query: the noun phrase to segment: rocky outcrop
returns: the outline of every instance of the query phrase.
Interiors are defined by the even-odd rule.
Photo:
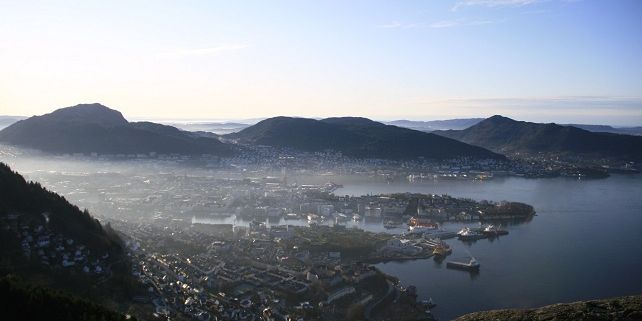
[[[642,295],[632,296],[600,300],[584,301],[565,304],[556,304],[534,309],[518,309],[496,310],[471,313],[455,319],[455,321],[555,321],[633,321],[642,320]]]

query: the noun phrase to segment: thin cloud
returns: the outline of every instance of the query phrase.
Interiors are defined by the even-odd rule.
[[[478,6],[489,7],[521,7],[537,3],[544,1],[545,0],[465,0],[456,2],[451,10],[456,11],[461,8]]]
[[[386,24],[377,26],[380,28],[387,29],[410,29],[424,26],[426,24],[422,23],[401,23],[397,21],[393,21],[393,22]]]
[[[592,110],[610,110],[617,113],[632,113],[642,117],[642,97],[628,96],[549,96],[547,97],[497,97],[475,98],[437,98],[419,99],[408,103],[415,104],[425,104],[446,106],[464,108],[500,108],[510,110],[520,110],[522,111],[532,109],[551,111],[570,110],[585,112],[589,112]]]
[[[158,57],[180,57],[203,56],[217,56],[225,53],[238,51],[249,47],[249,45],[243,44],[224,44],[216,46],[204,48],[188,49],[182,49],[174,51],[164,52],[157,54]]]
[[[444,20],[435,22],[429,25],[432,28],[439,29],[443,28],[447,28],[467,26],[474,26],[491,24],[498,23],[498,21],[488,20],[473,20],[457,19],[452,20]]]

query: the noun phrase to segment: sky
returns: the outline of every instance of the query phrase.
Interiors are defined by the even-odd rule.
[[[37,115],[80,103],[98,102],[118,110],[131,119],[245,119],[283,115],[308,117],[361,116],[381,120],[404,119],[422,120],[479,117],[501,114],[515,119],[542,122],[642,125],[642,0],[450,0],[280,1],[164,1],[160,0],[0,1],[0,115]]]

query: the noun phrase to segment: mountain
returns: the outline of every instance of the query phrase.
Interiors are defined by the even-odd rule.
[[[504,156],[489,151],[485,149],[461,143],[457,141],[432,134],[380,123],[364,118],[353,117],[331,118],[319,120],[302,118],[276,117],[264,120],[239,132],[223,136],[229,139],[234,139],[242,143],[290,148],[310,152],[329,150],[341,152],[345,155],[360,158],[405,159],[414,159],[421,157],[432,159],[446,159],[462,157],[498,159],[504,159]]]
[[[584,301],[565,304],[556,304],[534,309],[511,309],[477,312],[467,314],[456,319],[453,321],[491,321],[500,320],[523,321],[631,321],[642,320],[642,295],[598,300]]]
[[[517,121],[503,116],[495,115],[469,128],[462,130],[436,131],[435,134],[455,139],[466,143],[483,147],[498,153],[555,153],[580,156],[603,157],[632,160],[642,160],[642,137],[607,133],[592,132],[575,127],[558,125],[553,123],[545,124]]]
[[[468,118],[466,119],[453,119],[445,120],[423,121],[401,120],[390,121],[384,123],[386,124],[413,129],[416,130],[430,132],[437,130],[459,130],[467,128],[476,124],[483,120],[483,118]]]
[[[231,148],[217,139],[180,130],[170,126],[147,122],[128,122],[121,113],[100,104],[83,104],[59,109],[51,113],[40,116],[34,116],[17,122],[0,131],[0,142],[56,153],[90,153],[95,152],[101,154],[134,154],[154,152],[164,154],[172,153],[183,154],[206,154],[227,155],[231,154]]]

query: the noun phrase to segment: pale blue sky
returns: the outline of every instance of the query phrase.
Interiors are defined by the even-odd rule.
[[[323,116],[357,115],[378,119],[408,118],[421,119],[484,117],[496,114],[532,121],[642,125],[642,0],[565,0],[269,1],[0,1],[0,114],[31,115],[82,102],[101,102],[133,118],[196,118],[219,119],[266,117],[278,115]]]

